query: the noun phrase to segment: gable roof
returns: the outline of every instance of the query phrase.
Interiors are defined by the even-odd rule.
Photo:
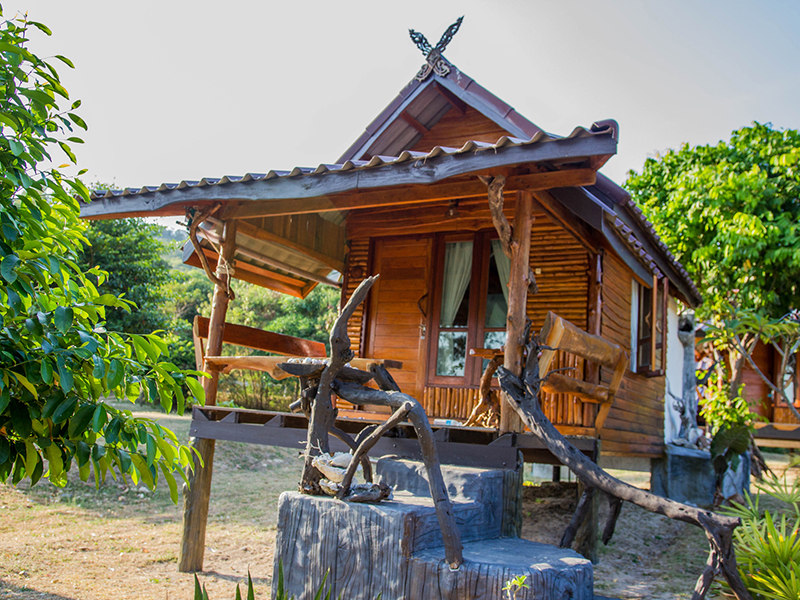
[[[350,160],[362,160],[377,155],[395,156],[412,147],[424,135],[416,125],[429,130],[451,109],[463,111],[467,107],[471,107],[506,131],[511,137],[530,139],[540,133],[551,137],[542,129],[528,120],[506,103],[481,86],[452,64],[450,71],[446,76],[431,76],[423,82],[413,78],[398,95],[367,127],[361,135],[344,153],[337,162],[341,163]]]

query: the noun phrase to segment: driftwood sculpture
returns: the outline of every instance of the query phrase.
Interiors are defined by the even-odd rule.
[[[335,322],[330,335],[331,358],[326,362],[300,362],[279,364],[281,369],[301,379],[301,399],[293,405],[309,417],[309,424],[304,466],[300,489],[302,493],[317,495],[334,493],[341,500],[352,502],[377,502],[389,496],[390,489],[383,484],[355,487],[351,484],[360,464],[363,468],[366,481],[372,482],[367,453],[384,434],[405,419],[411,422],[419,440],[432,498],[443,537],[446,562],[455,570],[463,563],[461,539],[443,477],[431,426],[422,405],[414,398],[402,393],[385,366],[376,363],[369,372],[351,368],[346,365],[354,356],[347,333],[347,323],[358,305],[363,302],[378,276],[366,278],[355,291]],[[371,404],[391,407],[395,411],[382,425],[364,430],[356,440],[334,427],[337,412],[331,398],[333,392],[353,404]],[[350,447],[352,452],[337,489],[330,486],[320,468],[341,468],[336,464],[325,464],[320,460],[330,455],[329,434],[333,434]],[[380,389],[368,388],[363,385],[373,379]]]
[[[629,485],[611,476],[595,464],[568,442],[545,416],[538,401],[539,393],[544,381],[540,378],[538,357],[541,349],[537,338],[527,333],[527,358],[522,376],[518,377],[502,367],[498,369],[501,386],[517,413],[534,434],[542,440],[553,455],[573,471],[587,488],[565,537],[580,524],[582,507],[588,507],[592,495],[598,490],[619,501],[613,503],[613,512],[618,514],[622,502],[630,502],[647,510],[681,521],[690,523],[703,529],[710,544],[709,556],[706,567],[698,579],[692,599],[699,600],[705,597],[715,576],[722,573],[738,600],[752,600],[738,572],[732,538],[734,529],[741,523],[739,519],[717,515],[713,512],[690,506],[654,495]],[[611,537],[608,530],[603,533],[604,539]]]

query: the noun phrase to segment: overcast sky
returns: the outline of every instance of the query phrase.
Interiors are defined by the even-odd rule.
[[[89,169],[86,181],[138,186],[306,166],[335,161],[414,75],[425,59],[408,38],[408,27],[422,31],[433,44],[456,17],[466,15],[461,30],[447,49],[446,58],[548,132],[565,135],[577,126],[612,117],[620,123],[619,153],[602,170],[620,183],[630,169],[640,169],[646,157],[680,145],[715,143],[754,120],[794,129],[800,127],[800,5],[795,1],[568,1],[519,0],[410,2],[228,1],[15,0],[2,2],[6,18],[21,10],[52,28],[52,37],[32,33],[31,49],[39,55],[64,54],[73,60],[76,70],[62,69],[63,80],[73,99],[84,100],[79,112],[89,125],[85,146],[76,148],[80,166]]]

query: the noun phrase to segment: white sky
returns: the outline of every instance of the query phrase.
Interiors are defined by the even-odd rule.
[[[678,145],[714,143],[754,120],[794,129],[800,127],[800,5],[795,1],[617,1],[471,0],[424,2],[318,2],[141,0],[13,0],[2,3],[6,18],[21,10],[52,28],[53,37],[33,33],[32,50],[41,56],[63,53],[74,61],[76,70],[60,69],[72,98],[84,100],[79,112],[89,125],[85,146],[76,148],[80,166],[90,170],[85,180],[134,186],[315,165],[336,160],[415,74],[425,59],[408,38],[407,28],[419,29],[434,45],[448,25],[463,13],[464,23],[445,54],[450,61],[545,130],[562,135],[600,119],[615,118],[621,126],[619,152],[603,170],[621,184],[628,169],[640,169],[646,157]]]

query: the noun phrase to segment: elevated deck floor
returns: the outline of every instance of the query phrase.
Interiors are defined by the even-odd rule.
[[[524,461],[545,464],[560,464],[540,440],[530,433],[500,434],[496,430],[478,427],[438,426],[434,424],[433,428],[441,463],[482,468],[511,468],[516,464],[518,451],[522,453]],[[233,441],[302,449],[307,435],[308,420],[301,414],[241,409],[214,406],[204,407],[195,406],[192,410],[191,436],[198,438]],[[420,460],[421,454],[413,427],[406,422],[397,427],[397,437],[382,437],[370,453],[374,457],[393,455]],[[364,417],[340,416],[336,421],[336,427],[354,436],[365,427],[381,422],[380,416],[364,412]],[[571,443],[595,462],[599,457],[599,440],[584,436],[569,436]],[[331,450],[344,452],[350,449],[342,442],[331,436]]]

